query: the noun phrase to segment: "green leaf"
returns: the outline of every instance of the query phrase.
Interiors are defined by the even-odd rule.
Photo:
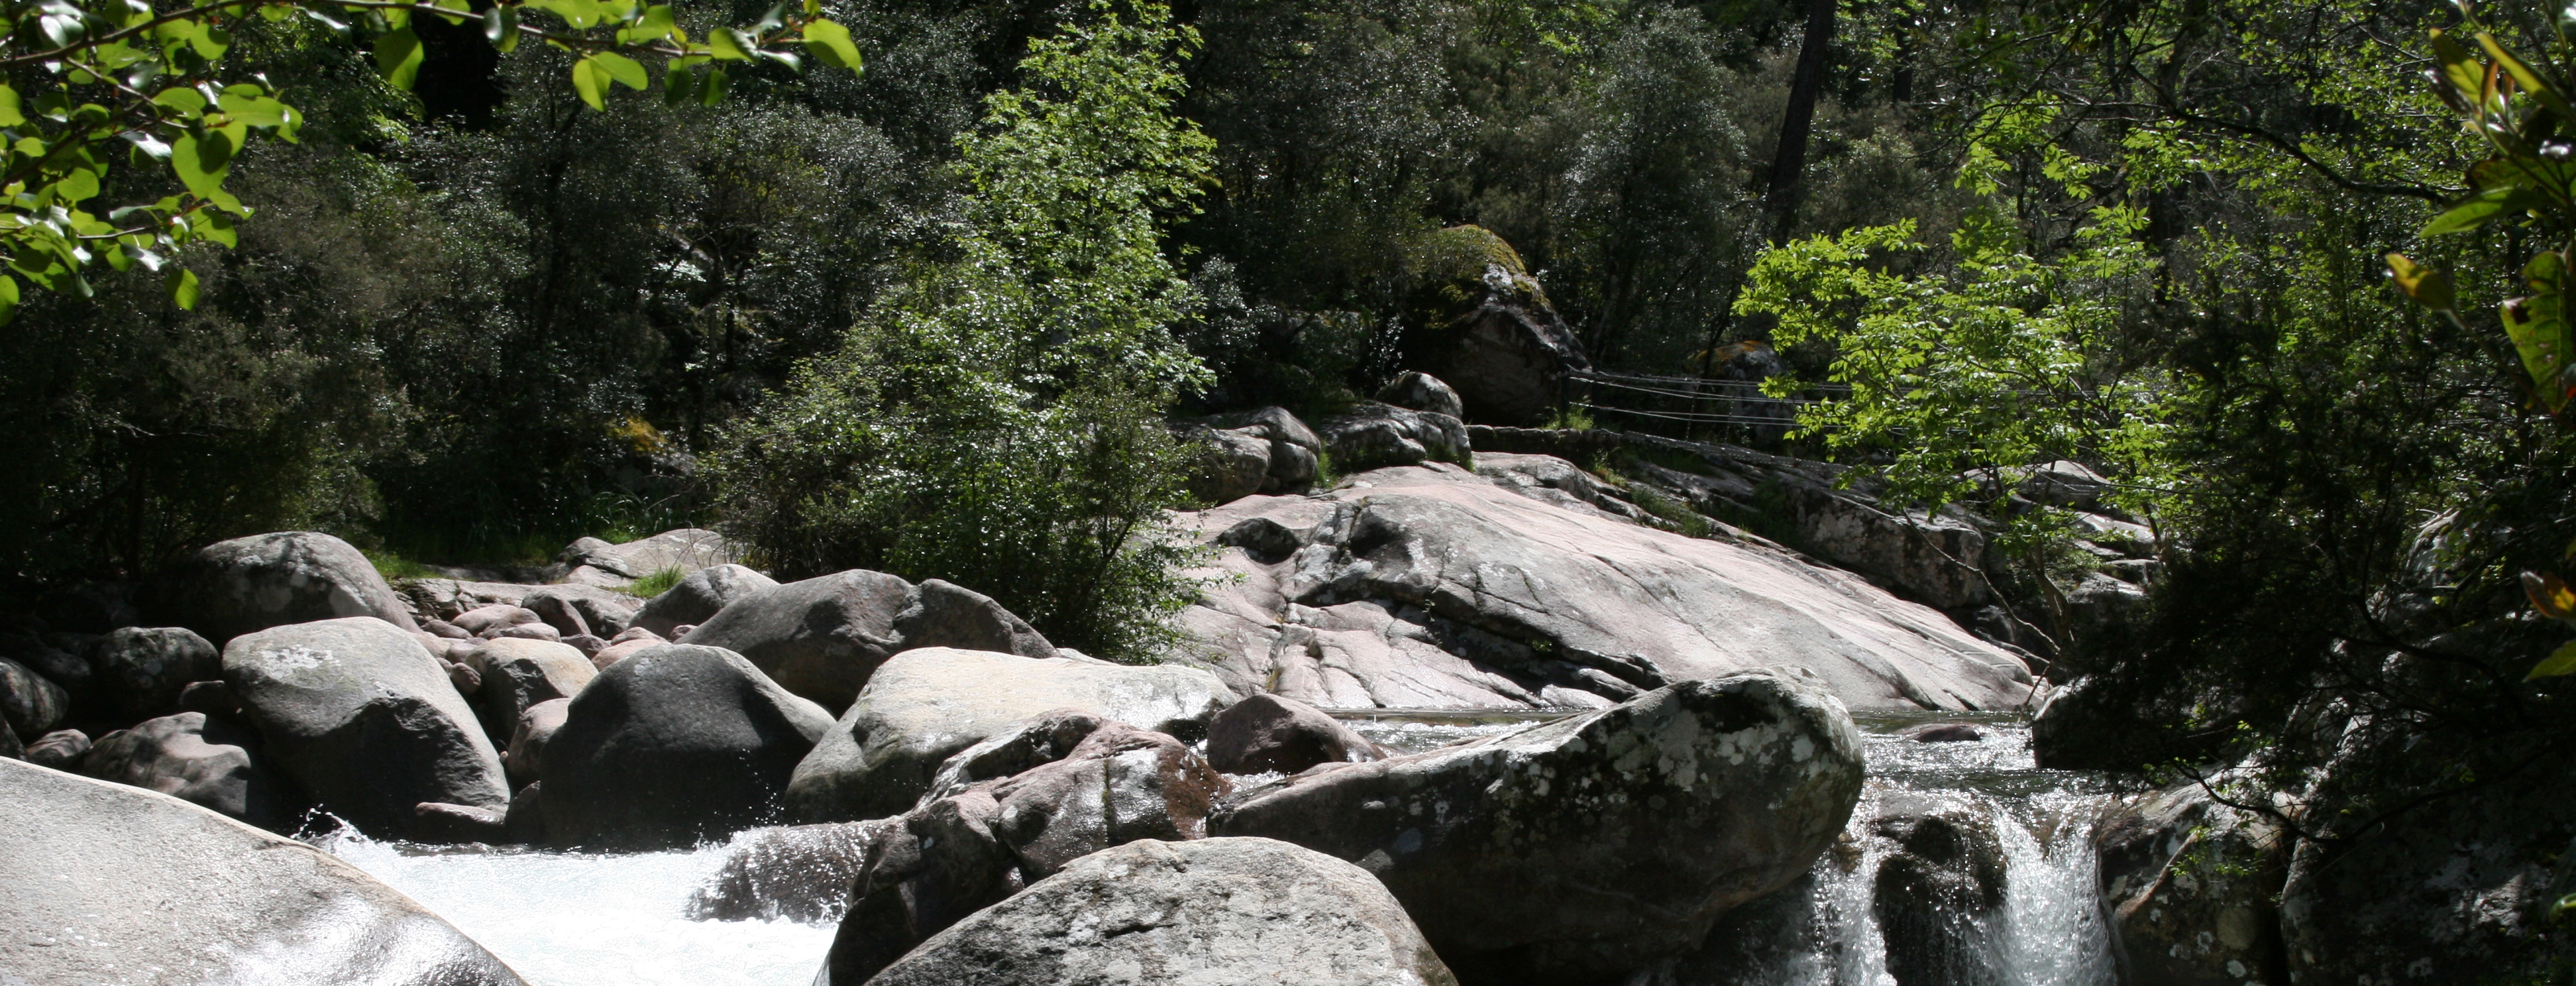
[[[2451,84],[2452,90],[2460,104],[2483,113],[2483,93],[2486,71],[2469,51],[2438,28],[2430,31],[2431,42],[2442,78]]]
[[[4,275],[0,275],[0,325],[5,325],[14,318],[15,310],[20,300],[20,289],[15,279]]]
[[[742,31],[729,27],[720,27],[711,31],[708,37],[714,59],[723,60],[749,60],[756,50],[756,44]]]
[[[2391,252],[2385,258],[2392,281],[2407,295],[2428,308],[2438,311],[2450,311],[2455,305],[2454,286],[2446,272],[2418,265],[2402,254]]]
[[[826,19],[817,19],[807,22],[802,31],[802,38],[809,53],[831,66],[856,72],[862,69],[861,56],[845,27]]]
[[[404,28],[387,32],[376,39],[374,54],[380,71],[390,84],[400,90],[409,91],[414,83],[424,56],[419,40],[411,30]]]
[[[673,106],[698,100],[703,83],[703,73],[695,69],[707,61],[702,55],[669,59],[663,81],[666,101]]]
[[[174,304],[182,310],[192,310],[200,298],[200,281],[193,272],[183,267],[172,269],[165,278],[165,285]]]
[[[228,248],[237,248],[238,244],[233,217],[220,212],[208,212],[201,218],[199,226],[199,235],[206,239],[220,244]],[[239,212],[237,201],[231,204]]]
[[[702,105],[713,107],[723,100],[729,89],[729,75],[721,66],[710,65],[706,71],[706,77],[700,91],[699,99]]]
[[[2502,319],[2542,400],[2554,414],[2567,406],[2569,394],[2561,384],[2562,377],[2571,364],[2570,355],[2576,355],[2576,339],[2572,339],[2564,315],[2562,294],[2544,294],[2509,300],[2500,307]]]
[[[514,50],[519,38],[518,6],[506,4],[496,4],[484,13],[484,31],[488,41],[501,53],[508,53]]]
[[[193,119],[202,113],[208,102],[207,98],[195,89],[186,87],[173,87],[164,90],[153,97],[153,102],[172,111],[180,120]]]
[[[620,42],[629,44],[646,43],[667,40],[685,41],[685,34],[678,28],[674,14],[669,6],[657,4],[645,8],[636,24],[619,31]]]
[[[2421,231],[2421,235],[2430,236],[2473,231],[2498,218],[2520,215],[2545,202],[2537,192],[2518,187],[2487,188],[2461,202],[2435,218]]]
[[[15,90],[5,84],[0,84],[0,127],[14,127],[23,125],[25,121],[21,108],[19,97]]]
[[[188,190],[200,197],[210,197],[219,190],[227,172],[231,153],[229,144],[220,138],[203,140],[195,133],[181,135],[172,145],[171,163],[174,173]]]
[[[627,56],[613,52],[603,51],[590,55],[588,60],[594,61],[608,78],[631,89],[641,90],[649,86],[649,77],[643,66]]]
[[[578,60],[571,70],[571,80],[577,94],[583,102],[596,110],[604,110],[604,94],[609,84],[606,72],[597,66],[595,55]]]
[[[2561,646],[2532,669],[2525,680],[2529,681],[2567,675],[2576,672],[2576,641]]]
[[[2520,60],[2504,49],[2490,33],[2481,32],[2476,35],[2476,39],[2492,61],[2507,73],[2537,101],[2564,121],[2576,124],[2576,107],[2571,107],[2565,95]]]

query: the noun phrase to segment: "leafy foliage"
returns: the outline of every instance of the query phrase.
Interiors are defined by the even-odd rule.
[[[989,97],[984,126],[960,135],[958,170],[968,190],[948,258],[921,258],[909,281],[879,300],[832,355],[803,364],[785,396],[733,432],[717,474],[720,503],[770,564],[795,575],[869,566],[916,578],[942,577],[991,594],[1062,644],[1126,659],[1149,659],[1168,634],[1164,618],[1192,597],[1177,568],[1190,552],[1166,532],[1163,511],[1185,505],[1189,451],[1160,423],[1161,408],[1205,373],[1170,331],[1194,310],[1198,298],[1161,250],[1160,221],[1187,209],[1208,169],[1209,139],[1170,112],[1181,82],[1171,63],[1194,48],[1197,37],[1158,6],[1100,3],[1055,37],[1032,41],[1019,87]]]

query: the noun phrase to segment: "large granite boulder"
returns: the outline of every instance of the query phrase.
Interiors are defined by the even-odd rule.
[[[1431,461],[1472,464],[1472,452],[1464,425],[1455,417],[1440,413],[1417,411],[1375,402],[1360,402],[1342,413],[1323,420],[1319,429],[1334,468],[1346,474],[1380,467],[1410,465]]]
[[[569,545],[558,556],[559,563],[569,567],[563,581],[576,585],[617,586],[669,569],[685,573],[736,561],[740,551],[716,531],[683,527],[636,541],[614,544],[595,538],[582,538]]]
[[[12,731],[14,740],[37,738],[50,731],[63,720],[70,707],[70,697],[62,687],[17,661],[0,658],[0,726]]]
[[[556,642],[511,638],[491,639],[463,654],[458,662],[473,669],[479,679],[475,704],[479,721],[496,747],[507,743],[518,727],[522,714],[540,703],[575,696],[599,673],[592,661],[573,646]]]
[[[1070,983],[1128,986],[1173,983],[1294,983],[1300,986],[1452,986],[1456,983],[1404,910],[1367,872],[1348,863],[1286,844],[1262,839],[1213,839],[1187,842],[1139,841],[1085,857],[1057,875],[946,929],[867,981],[876,986],[1053,986]],[[827,967],[817,986],[855,986],[859,982]]]
[[[351,617],[275,627],[231,638],[222,655],[223,680],[263,739],[266,754],[322,809],[379,838],[411,835],[418,803],[433,802],[502,809],[510,799],[499,757],[465,698],[455,690],[443,668],[405,631],[375,617]]]
[[[2000,986],[1995,967],[1997,919],[2005,898],[2007,873],[2006,859],[1990,814],[1972,802],[1899,793],[1884,803],[1870,825],[1872,839],[1880,842],[1884,854],[1872,879],[1871,908],[1880,930],[1886,968],[1896,983],[1918,986]]]
[[[1204,670],[1171,665],[1134,667],[1076,658],[1030,658],[1004,653],[938,647],[905,651],[885,661],[867,687],[797,769],[785,796],[791,816],[802,822],[849,821],[897,814],[913,807],[945,760],[1031,716],[1064,707],[1084,708],[1110,720],[1194,740],[1204,735],[1209,718],[1236,698],[1216,676]]]
[[[668,638],[677,628],[704,623],[734,601],[780,585],[774,579],[742,565],[729,563],[705,568],[690,573],[671,588],[647,601],[632,619],[631,626],[640,627],[658,636]],[[602,637],[615,637],[614,633],[601,633]]]
[[[571,700],[565,722],[544,745],[541,772],[546,839],[557,847],[602,850],[646,850],[683,847],[775,821],[779,796],[797,764],[831,725],[829,713],[784,689],[739,654],[718,648],[675,643],[646,650],[606,668]]]
[[[540,780],[543,749],[568,718],[570,699],[556,698],[534,704],[520,714],[505,748],[504,763],[506,775],[513,789],[517,790]]]
[[[522,981],[496,958],[419,904],[325,852],[239,823],[167,795],[15,763],[0,763],[0,831],[9,835],[0,855],[0,886],[9,887],[0,912],[0,979],[32,984],[153,983],[397,983],[445,986],[521,986]]]
[[[880,663],[895,652],[924,647],[956,647],[1042,657],[1054,657],[1055,649],[1036,630],[986,596],[934,578],[916,586],[896,576],[863,570],[853,570],[758,590],[731,603],[679,642],[736,650],[790,691],[838,712],[848,707]]]
[[[2108,808],[2093,830],[2097,869],[2123,982],[2132,986],[2236,986],[2245,982],[2288,983],[2290,978],[2281,937],[2279,898],[2286,876],[2290,841],[2272,819],[2219,803],[2200,784],[2188,783],[2173,788],[2124,797]]]
[[[65,729],[47,733],[34,741],[26,743],[21,758],[32,764],[60,770],[77,772],[81,761],[94,745],[89,737],[78,729]],[[8,729],[0,729],[0,733],[8,734],[8,738],[14,740],[16,735]]]
[[[1062,759],[933,800],[902,817],[902,827],[885,829],[856,881],[826,966],[833,981],[859,982],[912,949],[925,938],[1052,875],[1079,858],[1139,839],[1185,840],[1203,837],[1206,813],[1227,784],[1213,769],[1171,736],[1105,722]]]
[[[1248,430],[1215,429],[1194,425],[1181,431],[1182,440],[1197,446],[1190,486],[1192,493],[1204,502],[1220,504],[1260,492],[1269,478],[1272,441]]]
[[[189,683],[219,678],[221,669],[220,654],[213,645],[193,631],[182,628],[149,628],[129,627],[112,630],[97,641],[90,650],[94,687],[114,712],[129,719],[161,716],[177,710],[180,691]]]
[[[1488,424],[1526,425],[1539,423],[1561,400],[1560,384],[1569,372],[1591,368],[1574,333],[1554,310],[1539,282],[1527,269],[1517,251],[1492,232],[1473,225],[1447,228],[1424,236],[1412,251],[1405,357],[1407,364],[1438,377],[1456,390],[1469,419]]]
[[[1322,440],[1305,423],[1283,408],[1268,405],[1251,411],[1230,413],[1207,419],[1208,427],[1258,438],[1268,443],[1264,458],[1266,469],[1256,492],[1272,494],[1304,493],[1317,479]]]
[[[524,595],[518,605],[531,611],[565,637],[583,636],[614,637],[628,628],[643,603],[634,597],[597,586],[567,584],[536,587]]]
[[[277,626],[350,617],[373,617],[405,630],[418,629],[407,607],[361,552],[341,539],[317,532],[281,532],[227,540],[200,549],[164,577],[161,607],[172,622],[191,629],[220,644],[240,635]]]
[[[1859,733],[1841,704],[1791,669],[1667,685],[1615,707],[1422,753],[1302,774],[1251,790],[1210,818],[1210,835],[1275,837],[1357,863],[1393,891],[1463,983],[1617,984],[1632,970],[1691,951],[1725,912],[1797,880],[1841,832],[1860,796],[1864,766]]]
[[[811,924],[838,922],[846,911],[853,888],[865,867],[869,851],[890,832],[903,830],[903,820],[899,817],[858,822],[760,828],[738,833],[729,845],[725,861],[691,895],[683,911],[689,920],[787,920]]]
[[[1253,497],[1185,517],[1201,538],[1221,549],[1208,574],[1219,579],[1179,621],[1193,643],[1189,652],[1243,692],[1267,691],[1326,707],[1601,707],[1673,681],[1712,678],[1770,664],[1811,669],[1852,709],[2015,709],[2032,693],[2020,659],[1970,635],[1937,610],[1897,598],[1855,577],[1762,545],[1686,537],[1586,510],[1551,505],[1456,467],[1437,465],[1370,471],[1316,497]]]
[[[1466,413],[1461,399],[1455,390],[1436,377],[1417,371],[1404,371],[1378,392],[1376,398],[1379,402],[1402,408],[1463,418]]]
[[[106,734],[89,747],[79,764],[81,774],[160,792],[271,831],[293,832],[305,808],[301,795],[259,754],[260,741],[244,726],[196,712],[183,712]]]
[[[1363,737],[1349,727],[1307,704],[1265,693],[1251,695],[1218,713],[1209,725],[1206,757],[1215,768],[1229,774],[1296,773],[1320,764],[1380,760],[1394,752]]]

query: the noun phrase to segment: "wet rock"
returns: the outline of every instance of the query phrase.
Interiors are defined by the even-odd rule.
[[[1360,402],[1343,413],[1324,420],[1318,430],[1335,468],[1346,474],[1380,467],[1412,465],[1433,461],[1469,464],[1473,460],[1464,425],[1455,416],[1410,410],[1374,402]]]
[[[535,589],[524,596],[520,604],[564,636],[593,635],[603,638],[611,637],[627,629],[638,612],[640,601],[624,594],[593,586],[573,585],[551,585]]]
[[[414,840],[434,844],[463,844],[468,843],[505,844],[509,842],[505,812],[482,807],[436,803],[423,803],[415,806]]]
[[[721,564],[691,572],[670,589],[646,602],[633,618],[630,625],[663,637],[671,637],[679,626],[703,623],[732,602],[779,585],[776,581],[759,572],[737,564]]]
[[[2273,821],[2220,804],[2196,783],[2124,798],[2106,810],[2093,833],[2102,893],[2124,982],[2133,986],[2240,986],[2245,983],[2285,984],[2289,981],[2277,900],[2287,878],[2288,844]]]
[[[868,686],[798,768],[785,796],[792,817],[804,822],[848,821],[897,814],[914,806],[946,759],[1035,715],[1066,706],[1090,710],[1109,720],[1193,739],[1204,736],[1208,720],[1235,697],[1212,673],[1173,665],[1134,667],[1067,658],[1034,659],[1010,654],[936,647],[905,651],[885,661]]]
[[[1321,763],[1379,761],[1392,753],[1329,716],[1301,702],[1268,694],[1253,694],[1218,713],[1210,723],[1206,748],[1208,761],[1220,771],[1231,774],[1296,773]]]
[[[1464,405],[1456,391],[1437,378],[1417,371],[1405,371],[1378,392],[1376,400],[1396,407],[1457,417],[1465,417]]]
[[[1453,986],[1456,982],[1403,910],[1365,871],[1338,860],[1269,839],[1216,839],[1187,842],[1140,841],[1087,857],[1056,877],[945,930],[867,982],[883,986],[972,983],[1003,986],[1073,983],[1297,983],[1303,986]],[[822,983],[845,986],[859,981],[828,965]]]
[[[534,783],[541,777],[542,753],[545,746],[567,719],[570,702],[569,698],[555,698],[531,705],[519,715],[506,749],[505,772],[514,790]]]
[[[509,741],[523,713],[538,703],[575,696],[599,674],[591,660],[569,645],[542,641],[503,638],[487,641],[459,662],[479,672],[480,684],[475,694],[478,720],[496,746]]]
[[[646,650],[610,666],[572,698],[565,722],[545,744],[541,767],[547,840],[559,848],[646,850],[683,847],[776,820],[778,797],[795,767],[832,723],[827,712],[780,687],[740,655],[715,647],[672,644]]]
[[[221,670],[220,654],[212,644],[194,632],[183,628],[149,628],[127,627],[108,632],[90,650],[90,662],[95,674],[95,686],[111,710],[129,719],[161,716],[177,710],[180,692],[188,683],[218,678]]]
[[[1792,669],[1664,686],[1619,706],[1426,752],[1293,777],[1250,791],[1210,819],[1211,835],[1274,837],[1356,862],[1383,880],[1465,983],[1604,983],[1697,946],[1722,913],[1794,881],[1838,835],[1857,802],[1864,773],[1859,734],[1840,704]]]
[[[0,658],[0,722],[10,729],[18,740],[44,735],[62,721],[69,708],[70,700],[63,688],[16,661]]]
[[[31,764],[66,771],[77,771],[81,760],[94,745],[86,734],[76,729],[65,729],[48,733],[26,746],[22,758]]]
[[[405,630],[418,629],[408,608],[358,550],[334,536],[312,532],[279,532],[223,541],[202,549],[178,565],[164,580],[163,608],[175,625],[185,626],[220,644],[240,635],[279,626],[350,617],[373,617]]]
[[[1914,742],[1929,743],[1964,742],[1982,741],[1986,737],[1983,732],[1972,725],[1961,723],[1933,723],[1907,730],[1903,735]]]
[[[811,924],[840,921],[848,906],[852,887],[865,867],[868,852],[889,830],[902,828],[902,818],[890,818],[859,822],[763,828],[737,834],[721,867],[692,893],[683,914],[691,920],[788,920]]]
[[[2004,902],[2006,873],[2003,851],[1989,815],[1974,804],[1899,796],[1883,807],[1871,826],[1873,837],[1893,844],[1874,875],[1871,905],[1884,941],[1887,972],[1898,986],[1987,986],[2001,982],[1998,956],[1994,947],[1994,915]]]
[[[1779,663],[1812,669],[1849,707],[1872,710],[2017,709],[2032,693],[2020,660],[1960,629],[1941,612],[1899,599],[1857,578],[1770,548],[1688,537],[1543,502],[1452,466],[1377,469],[1316,497],[1255,497],[1186,517],[1201,539],[1221,547],[1210,572],[1223,579],[1179,618],[1195,659],[1208,661],[1240,692],[1267,691],[1324,707],[1601,707],[1676,680],[1711,678]]]
[[[260,752],[260,740],[242,725],[194,712],[185,712],[148,721],[101,736],[80,760],[80,773],[100,779],[156,791],[271,831],[292,832],[306,808],[301,797]]]
[[[547,830],[542,797],[542,782],[533,782],[518,790],[514,795],[504,815],[505,837],[510,844],[537,845],[547,841]]]
[[[935,579],[918,586],[886,573],[854,570],[759,590],[737,600],[680,639],[685,643],[728,648],[742,654],[789,690],[837,712],[848,707],[880,663],[895,652],[922,647],[962,647],[1042,657],[1054,657],[1054,648],[1032,627],[981,594]]]
[[[408,837],[414,822],[413,807],[424,801],[501,808],[509,798],[498,756],[466,700],[409,634],[381,620],[361,616],[276,627],[236,637],[223,650],[223,677],[263,739],[267,755],[322,808],[376,837]]]
[[[165,970],[179,981],[211,983],[416,983],[443,986],[522,986],[504,964],[419,904],[321,850],[229,821],[198,806],[157,793],[14,763],[0,764],[0,830],[9,833],[9,851],[0,851],[0,886],[9,887],[9,926],[0,930],[0,967],[27,983],[130,983],[147,970]]]

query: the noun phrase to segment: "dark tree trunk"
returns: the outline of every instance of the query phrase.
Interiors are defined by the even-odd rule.
[[[1836,20],[1838,0],[1808,0],[1805,30],[1787,104],[1780,127],[1775,154],[1764,199],[1769,239],[1775,243],[1785,242],[1792,230],[1800,193],[1815,104],[1820,95],[1827,54]]]

